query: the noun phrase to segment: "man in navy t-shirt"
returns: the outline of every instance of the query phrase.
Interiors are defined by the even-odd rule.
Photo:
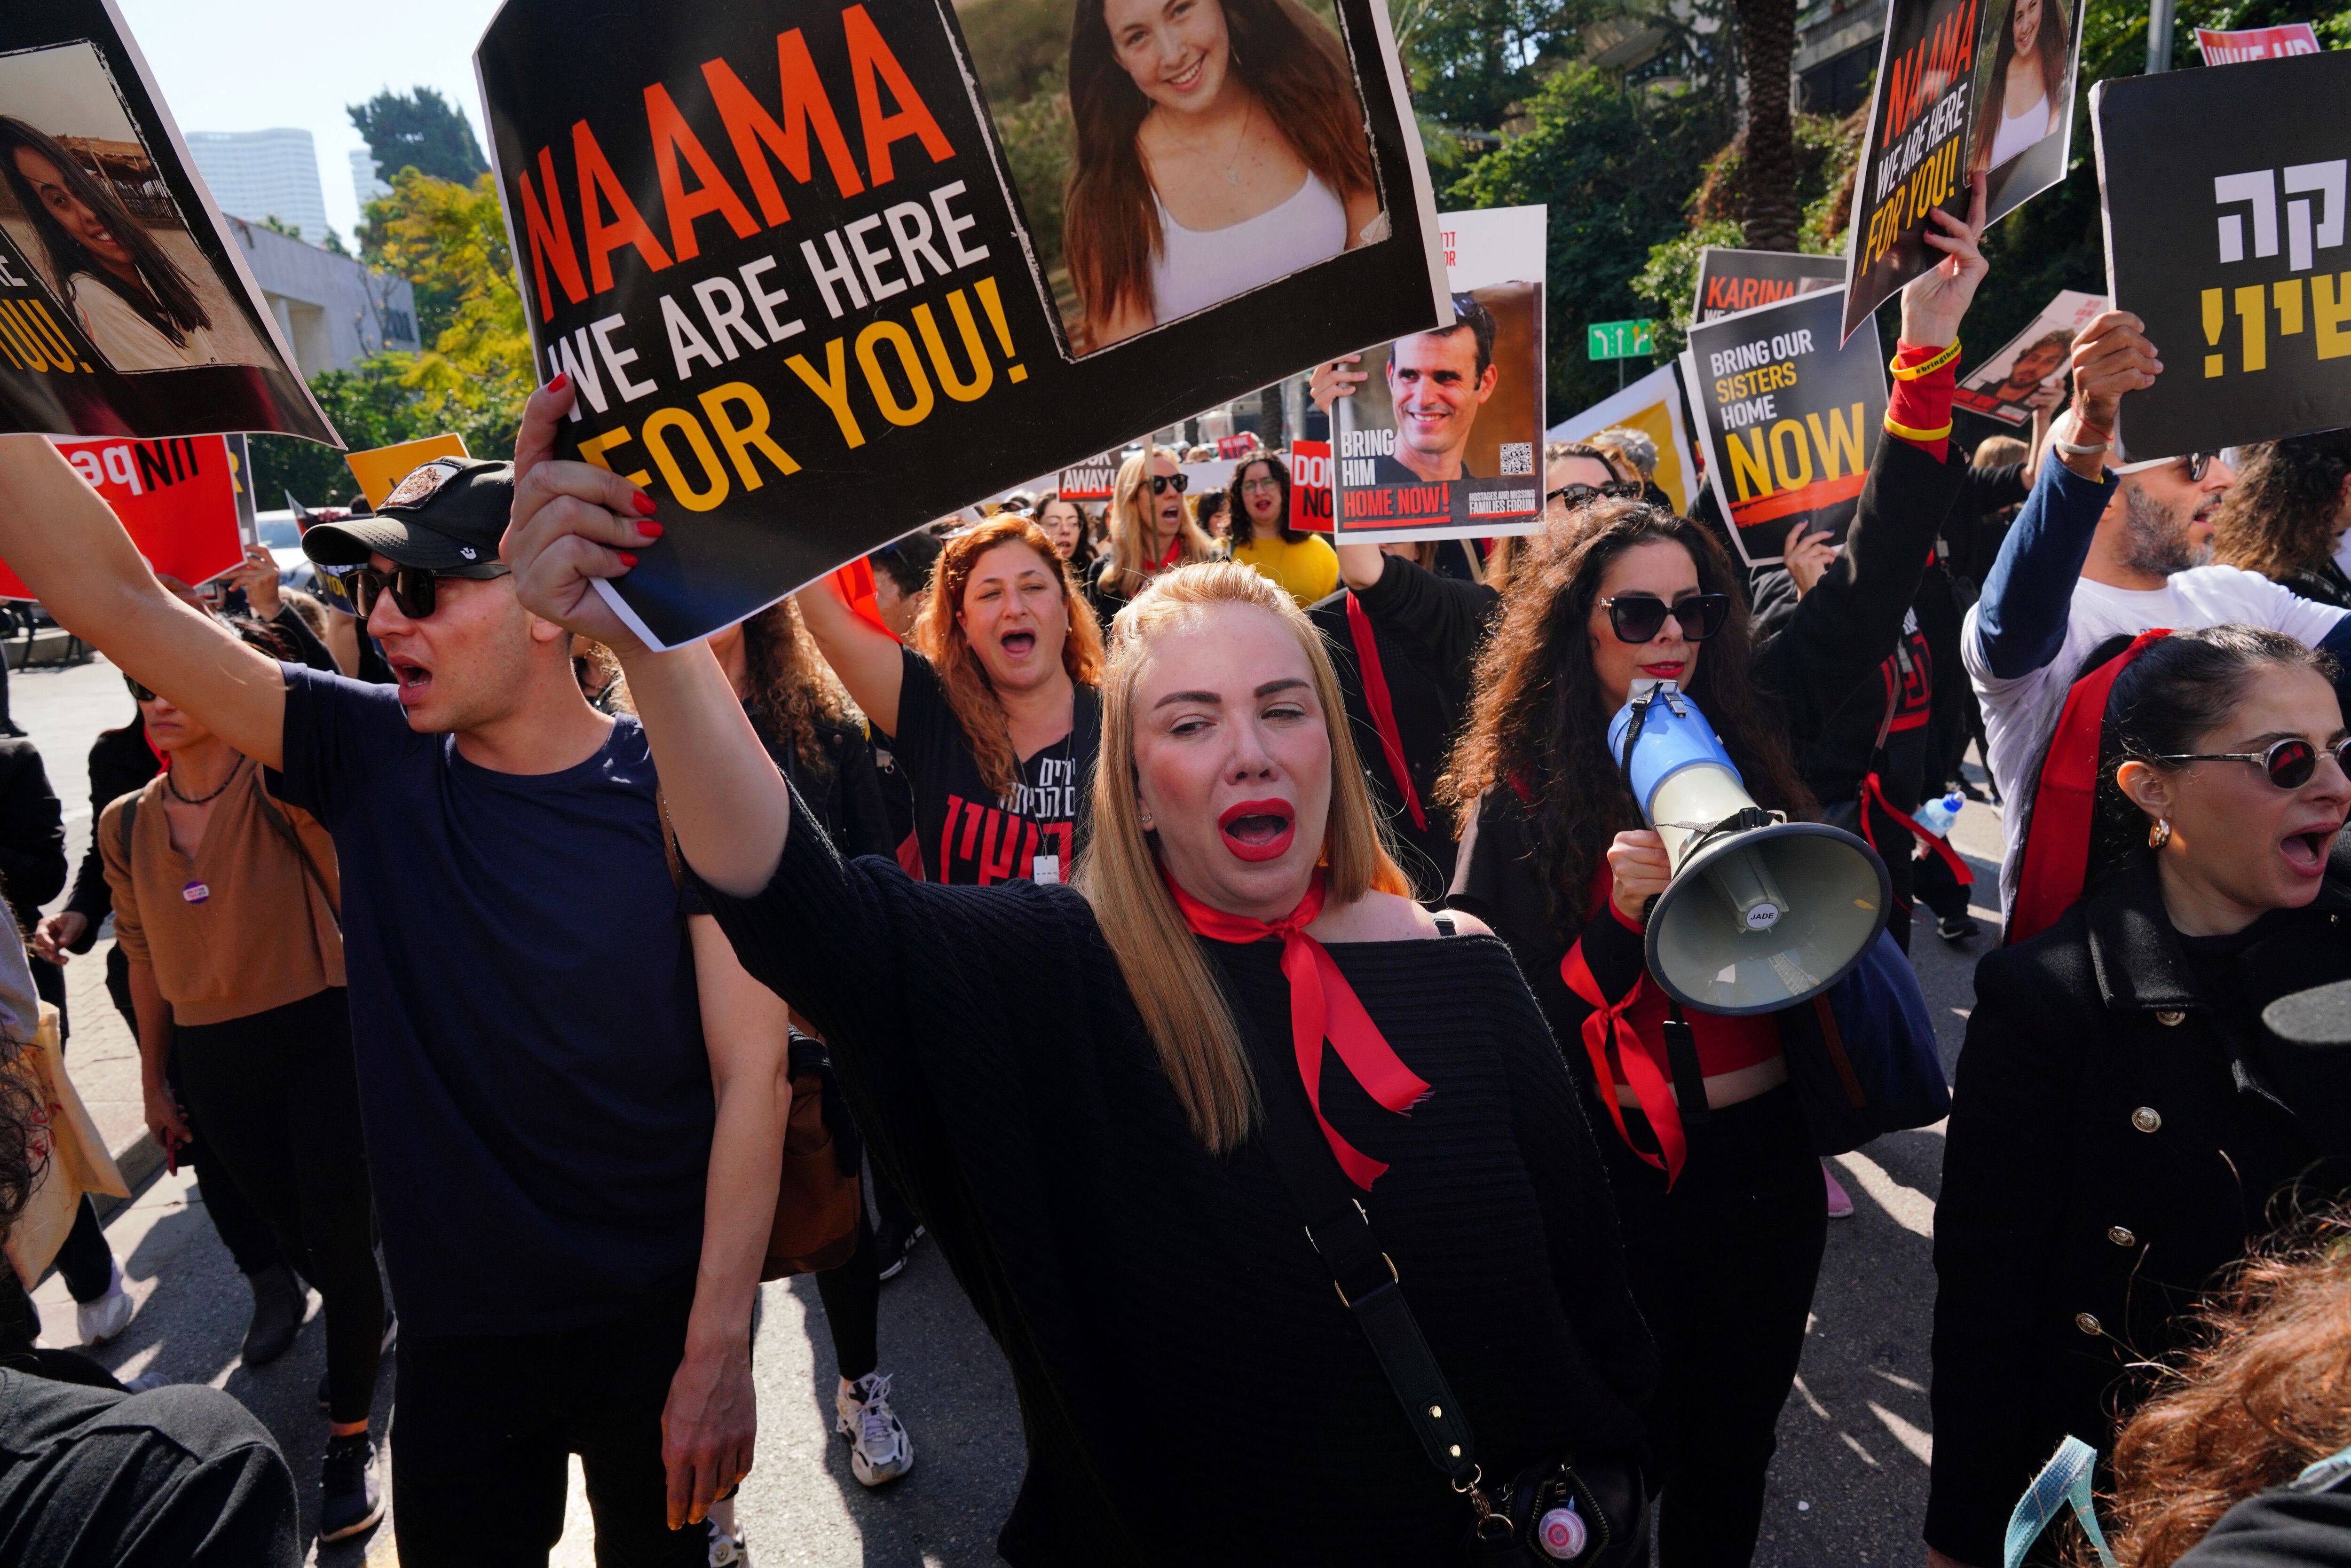
[[[400,1444],[393,1494],[402,1552],[417,1561],[540,1561],[562,1531],[567,1452],[581,1455],[603,1563],[704,1563],[704,1511],[749,1469],[755,1432],[748,1323],[772,1217],[789,1100],[784,1005],[748,977],[672,871],[659,820],[653,764],[641,727],[592,710],[572,676],[569,635],[521,609],[496,551],[513,498],[509,465],[443,458],[411,474],[375,517],[312,528],[305,548],[321,565],[359,568],[352,588],[398,683],[376,687],[269,661],[162,591],[107,507],[39,437],[0,437],[0,550],[58,621],[280,778],[280,797],[318,815],[336,838],[363,1123],[391,1281],[405,1323],[396,1380]]]

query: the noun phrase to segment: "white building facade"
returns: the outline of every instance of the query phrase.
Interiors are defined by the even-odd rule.
[[[314,141],[308,130],[282,128],[246,132],[187,131],[185,141],[215,201],[223,212],[257,223],[274,216],[298,228],[304,240],[313,246],[324,244],[328,224]]]
[[[231,218],[229,226],[307,380],[330,369],[348,369],[364,356],[381,351],[416,351],[421,348],[413,287],[406,279],[370,269],[350,257],[338,256],[242,218]]]

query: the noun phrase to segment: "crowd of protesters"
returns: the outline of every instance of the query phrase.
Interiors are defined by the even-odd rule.
[[[731,1503],[758,1439],[749,1342],[760,1280],[815,1271],[840,1371],[833,1419],[860,1483],[886,1486],[915,1463],[885,1366],[881,1285],[927,1235],[1011,1366],[1029,1468],[998,1544],[1011,1563],[1566,1562],[1734,1568],[1751,1560],[1838,1188],[1806,1064],[1890,1053],[1925,1011],[1907,958],[1919,922],[1981,963],[1950,1108],[1935,1238],[1934,1452],[1923,1555],[1938,1568],[2058,1560],[2061,1536],[2018,1542],[2011,1514],[2064,1439],[2087,1445],[2126,1568],[2351,1563],[2351,1009],[2346,826],[2351,447],[2341,434],[2134,462],[2115,444],[2119,402],[2165,372],[2136,318],[2091,321],[2027,441],[1962,451],[1951,437],[1953,361],[1984,265],[1971,225],[1935,214],[1939,266],[1904,290],[1888,423],[1842,539],[1794,527],[1778,569],[1745,570],[1711,509],[1679,515],[1639,431],[1550,445],[1540,527],[1505,539],[1340,546],[1298,527],[1286,455],[1244,442],[1218,491],[1194,493],[1187,453],[1146,443],[1118,464],[1108,502],[1019,492],[906,537],[699,645],[647,649],[593,590],[663,543],[660,509],[614,473],[555,457],[564,378],[531,397],[512,462],[436,459],[371,514],[313,526],[304,548],[358,613],[322,612],[251,562],[235,611],[158,582],[105,507],[38,439],[0,440],[0,557],[124,674],[136,713],[92,750],[92,846],[69,899],[59,806],[27,741],[0,739],[0,873],[30,945],[0,951],[0,1032],[22,1047],[110,917],[109,989],[138,1038],[149,1127],[188,1158],[253,1300],[245,1359],[283,1354],[319,1292],[326,1341],[321,1538],[365,1532],[392,1497],[412,1563],[541,1562],[562,1529],[566,1455],[580,1456],[604,1563],[742,1562]],[[1887,930],[1843,980],[1774,1011],[1685,1012],[1651,970],[1644,934],[1677,862],[1635,799],[1610,725],[1662,681],[1698,706],[1761,811],[1847,829],[1886,869]],[[24,1292],[0,1279],[0,1557],[146,1530],[178,1562],[293,1562],[293,1479],[258,1424],[213,1390],[130,1386],[37,1336]],[[121,1333],[132,1306],[87,1200],[56,1254],[86,1347]],[[1998,801],[2006,841],[1998,888],[1980,887],[1927,808],[1954,788]],[[40,1152],[16,1078],[0,1072],[0,1227],[25,1200]],[[399,1457],[382,1477],[370,1416],[393,1334]],[[1362,378],[1343,361],[1312,378],[1322,407]],[[1467,358],[1468,319],[1414,351]]]

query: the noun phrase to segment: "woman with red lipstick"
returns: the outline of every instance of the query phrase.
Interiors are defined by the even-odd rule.
[[[2265,1027],[2262,1009],[2283,994],[2351,977],[2351,885],[2329,874],[2329,854],[2351,805],[2346,733],[2329,657],[2268,630],[2226,625],[2100,648],[2091,666],[2114,672],[2103,701],[2072,708],[2053,744],[2095,758],[2095,782],[2070,820],[2052,791],[2056,762],[2046,764],[2030,846],[2038,863],[2061,839],[2071,844],[2070,876],[2085,895],[2043,933],[1983,958],[1959,1069],[1936,1220],[1935,1453],[1925,1533],[1938,1568],[1998,1563],[2011,1507],[2065,1434],[2111,1451],[2116,1414],[2148,1391],[2143,1369],[2189,1342],[2191,1312],[2253,1239],[2287,1218],[2286,1206],[2318,1206],[2351,1190],[2351,1061],[2341,1050],[2299,1046]]]
[[[1125,460],[1119,472],[1109,509],[1109,540],[1089,580],[1086,592],[1105,631],[1116,613],[1156,575],[1173,568],[1217,559],[1217,546],[1189,515],[1183,496],[1188,483],[1170,450],[1155,446]]]
[[[1087,835],[1083,792],[1101,739],[1100,703],[1095,689],[1102,653],[1096,624],[1046,534],[1024,515],[995,517],[952,538],[940,557],[911,648],[857,613],[827,584],[802,592],[796,599],[807,629],[858,706],[893,744],[894,761],[912,787],[923,872],[933,882],[983,885],[1012,879],[1064,880]]]
[[[1602,1166],[1573,1088],[1507,949],[1468,921],[1447,933],[1410,898],[1381,841],[1323,644],[1290,596],[1245,568],[1219,562],[1164,574],[1123,613],[1102,686],[1103,762],[1092,782],[1095,835],[1072,887],[931,888],[872,858],[845,865],[805,821],[706,653],[645,650],[587,585],[625,570],[626,485],[584,464],[549,465],[507,536],[526,602],[615,646],[659,753],[679,758],[667,800],[682,852],[749,967],[821,1025],[877,1159],[896,1172],[1014,1369],[1029,1471],[998,1546],[1016,1568],[1246,1561],[1419,1565],[1463,1561],[1473,1505],[1437,1471],[1315,1243],[1264,1129],[1331,1186],[1359,1199],[1379,1236],[1355,1298],[1396,1281],[1473,1434],[1479,1486],[1560,1458],[1622,1476],[1637,1451],[1651,1352],[1625,1286]],[[527,415],[527,447],[560,405],[545,398]],[[1638,1550],[1634,1511],[1615,1545]]]

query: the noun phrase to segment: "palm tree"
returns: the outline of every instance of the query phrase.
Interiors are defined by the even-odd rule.
[[[1744,243],[1750,249],[1792,251],[1798,250],[1801,213],[1797,198],[1797,167],[1791,111],[1791,75],[1796,0],[1735,0],[1744,68],[1747,123],[1744,140]]]

